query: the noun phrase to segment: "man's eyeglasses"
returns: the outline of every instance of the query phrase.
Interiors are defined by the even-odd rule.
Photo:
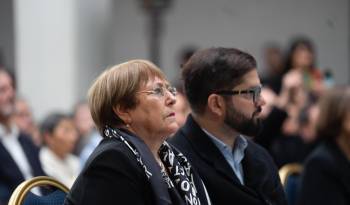
[[[159,86],[151,90],[141,91],[138,93],[144,93],[153,94],[160,97],[164,97],[166,93],[166,92],[170,92],[173,96],[176,96],[177,92],[177,89],[175,87],[168,85],[167,86],[163,87],[165,86]]]
[[[262,86],[260,85],[258,86],[250,89],[242,90],[222,90],[215,92],[216,94],[223,95],[239,95],[246,96],[246,98],[253,99],[254,104],[255,103],[260,99],[261,95]]]

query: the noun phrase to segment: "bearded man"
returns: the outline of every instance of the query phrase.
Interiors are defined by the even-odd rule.
[[[16,92],[14,84],[14,79],[10,72],[4,68],[0,67],[0,163],[0,204],[7,204],[8,201],[12,193],[19,184],[25,180],[32,178],[35,176],[41,176],[46,174],[43,172],[39,158],[39,148],[35,146],[31,139],[32,137],[20,132],[20,131],[13,121],[13,117],[15,109],[15,96]],[[37,187],[31,190],[33,193],[40,194],[40,191]]]
[[[278,171],[272,159],[264,149],[248,139],[258,134],[261,129],[260,114],[265,101],[261,95],[261,83],[256,69],[257,65],[254,57],[249,54],[234,48],[210,48],[197,51],[187,62],[183,68],[184,90],[192,111],[183,127],[169,141],[183,153],[190,161],[203,180],[213,204],[243,204],[247,205],[264,204],[271,204],[286,205],[284,192],[278,175]]]

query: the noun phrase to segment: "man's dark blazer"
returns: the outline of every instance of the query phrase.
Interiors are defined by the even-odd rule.
[[[268,153],[261,147],[248,139],[248,144],[242,164],[243,164],[244,179],[245,185],[241,185],[238,179],[220,151],[211,140],[207,134],[203,131],[190,114],[185,125],[168,141],[180,150],[190,161],[194,167],[199,173],[205,184],[212,202],[214,205],[237,204],[251,205],[260,204],[277,204],[282,205],[286,204],[285,196],[280,181],[276,167]]]
[[[321,143],[311,154],[306,161],[302,179],[299,202],[300,205],[316,204],[321,205],[327,204],[346,205],[350,205],[350,162],[339,148],[335,142],[327,141],[328,142]]]
[[[6,204],[11,194],[18,185],[25,180],[18,166],[0,140],[0,203]],[[31,168],[33,177],[36,176],[41,176],[45,175],[40,163],[39,156],[39,148],[32,143],[30,136],[20,133],[18,139],[19,142],[25,154]]]

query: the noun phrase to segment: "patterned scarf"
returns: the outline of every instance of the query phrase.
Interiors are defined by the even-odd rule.
[[[163,142],[158,153],[167,170],[169,174],[164,174],[164,171],[162,170],[164,179],[167,184],[170,191],[175,191],[174,188],[178,191],[187,204],[196,205],[201,205],[200,201],[197,195],[197,191],[194,182],[192,169],[186,157],[181,153],[174,148],[171,147],[167,142]]]
[[[149,150],[145,151],[145,144],[138,137],[134,136],[129,132],[125,130],[114,129],[106,125],[104,132],[105,137],[109,138],[113,137],[116,138],[125,144],[135,156],[138,163],[143,169],[155,192],[164,192],[161,185],[166,184],[168,191],[165,195],[170,195],[171,200],[170,204],[202,205],[194,182],[193,172],[191,166],[185,156],[166,142],[163,143],[160,148],[158,153],[165,167],[162,169],[158,165],[156,169],[154,165],[156,161],[153,156],[148,156],[151,154]],[[160,174],[165,183],[159,184],[157,175]],[[163,196],[158,204],[165,204],[167,196]],[[210,201],[207,197],[207,201],[203,204],[210,204]],[[179,196],[183,200],[178,200]]]

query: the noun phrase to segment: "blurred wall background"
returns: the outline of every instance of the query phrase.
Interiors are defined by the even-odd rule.
[[[79,100],[85,98],[87,90],[95,77],[106,67],[134,58],[150,58],[149,48],[150,30],[150,14],[144,9],[142,0],[97,0],[0,0],[0,45],[6,64],[15,68],[19,93],[28,99],[33,108],[36,119],[40,119],[48,112],[57,109],[67,111]],[[171,81],[178,79],[179,73],[178,53],[184,46],[194,45],[200,48],[215,46],[236,47],[251,53],[257,58],[260,72],[265,72],[262,60],[262,48],[266,42],[277,42],[285,49],[291,38],[297,35],[306,35],[314,41],[317,49],[317,64],[320,69],[331,68],[335,76],[336,84],[350,83],[349,61],[350,51],[349,31],[350,5],[348,0],[184,0],[172,0],[164,11],[160,20],[160,48],[159,65],[166,73]]]
[[[13,4],[11,0],[1,0],[0,3],[0,64],[4,63],[12,70],[14,67],[14,62],[15,56],[14,58],[15,53],[14,48],[15,47],[14,42],[15,44],[14,37],[14,21],[13,8]]]

